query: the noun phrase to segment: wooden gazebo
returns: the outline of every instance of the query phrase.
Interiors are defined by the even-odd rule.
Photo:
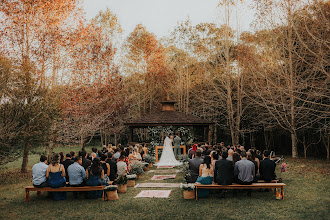
[[[129,140],[131,143],[134,142],[133,133],[134,135],[134,129],[141,128],[145,128],[159,126],[190,126],[200,132],[197,133],[202,133],[197,141],[202,142],[211,142],[210,126],[214,123],[196,116],[190,114],[186,114],[182,112],[175,111],[174,105],[177,102],[169,100],[165,101],[161,102],[162,106],[162,110],[156,113],[147,115],[146,116],[132,121],[124,124],[129,126],[130,133],[129,134]]]

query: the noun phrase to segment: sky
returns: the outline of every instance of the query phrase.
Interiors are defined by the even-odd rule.
[[[218,24],[224,23],[223,12],[221,8],[217,8],[219,0],[84,0],[83,5],[85,9],[87,18],[90,19],[97,15],[100,10],[105,10],[107,6],[114,14],[116,14],[123,29],[123,37],[127,37],[129,33],[133,31],[137,24],[142,24],[146,27],[148,31],[154,33],[159,38],[170,35],[171,32],[180,21],[185,21],[189,17],[193,25],[205,22],[212,22]],[[254,11],[246,6],[252,0],[246,0],[244,4],[239,6],[237,12],[234,10],[232,14],[231,25],[236,30],[238,22],[240,31],[252,31],[250,24],[254,18]],[[239,19],[235,20],[237,16]]]

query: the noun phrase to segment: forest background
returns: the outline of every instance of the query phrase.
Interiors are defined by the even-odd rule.
[[[27,172],[28,154],[42,145],[47,153],[51,153],[55,145],[66,145],[79,144],[83,146],[96,142],[100,146],[110,144],[128,144],[128,131],[125,122],[160,110],[160,101],[168,97],[177,101],[176,109],[187,114],[193,114],[214,122],[212,133],[212,145],[223,141],[229,145],[241,144],[248,147],[256,147],[261,150],[270,149],[283,154],[291,154],[294,159],[299,156],[329,158],[330,134],[330,87],[329,76],[330,2],[323,0],[254,0],[252,5],[257,13],[251,32],[240,32],[229,25],[234,13],[237,1],[231,0],[220,1],[218,7],[223,10],[224,22],[192,25],[189,19],[180,22],[167,37],[159,39],[142,24],[137,25],[127,38],[121,39],[122,28],[116,15],[108,9],[102,11],[93,19],[87,20],[80,0],[60,0],[44,1],[22,0],[2,0],[0,6],[0,160],[4,164],[23,155],[21,172]]]

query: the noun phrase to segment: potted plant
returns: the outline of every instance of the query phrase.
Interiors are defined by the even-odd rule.
[[[188,162],[184,162],[182,168],[181,166],[181,171],[183,174],[186,181],[186,182],[190,182],[191,180],[191,172],[189,168],[189,164]]]
[[[137,175],[135,174],[129,174],[131,175],[127,175],[127,186],[130,187],[134,187],[135,185],[135,180],[137,179]]]
[[[136,174],[137,175],[137,179],[139,179],[140,176],[145,173],[144,170],[144,168],[145,164],[139,161],[137,161],[135,162],[130,164],[130,170],[129,168],[130,172],[128,173],[132,174]]]
[[[143,167],[144,171],[149,171],[150,170],[149,165],[148,163],[144,162],[144,169]]]
[[[119,198],[117,192],[118,186],[116,185],[110,185],[106,187],[105,186],[104,191],[105,191],[107,196],[107,200],[118,200]]]
[[[151,168],[153,165],[154,162],[155,164],[156,158],[148,154],[146,156],[145,154],[144,161],[149,164],[149,168]]]
[[[180,187],[180,188],[184,190],[184,199],[195,199],[195,187],[194,183],[182,184],[181,182]]]
[[[126,193],[127,191],[127,179],[126,175],[124,175],[120,176],[117,180],[118,190],[119,193]]]

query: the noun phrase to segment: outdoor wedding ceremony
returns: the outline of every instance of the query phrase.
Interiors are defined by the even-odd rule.
[[[208,219],[306,219],[323,220],[330,219],[330,0],[80,0],[0,0],[0,219]]]

